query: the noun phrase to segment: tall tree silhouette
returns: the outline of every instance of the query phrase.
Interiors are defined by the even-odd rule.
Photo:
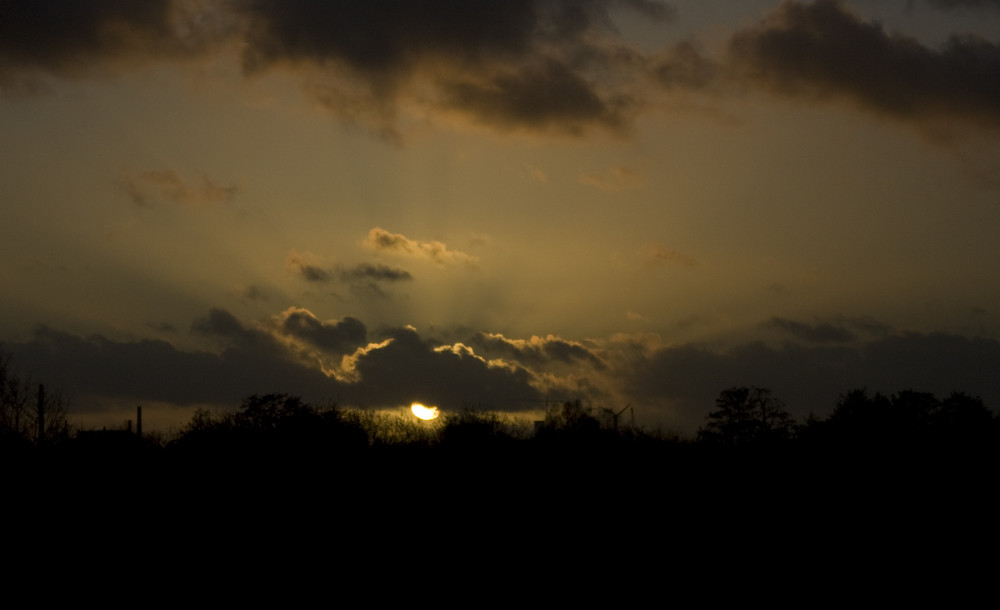
[[[701,441],[731,446],[743,446],[791,439],[794,434],[796,426],[792,417],[785,409],[784,404],[767,389],[754,386],[736,386],[722,391],[716,401],[716,409],[707,415],[707,423],[699,430],[698,437]]]

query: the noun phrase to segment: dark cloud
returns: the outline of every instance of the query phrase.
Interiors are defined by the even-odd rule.
[[[339,283],[346,286],[355,294],[363,298],[385,299],[391,296],[380,284],[408,281],[412,279],[412,275],[404,269],[391,267],[383,264],[360,263],[352,266],[335,265],[328,267],[323,267],[308,261],[313,257],[299,255],[293,252],[286,261],[287,268],[311,283]]]
[[[979,9],[984,8],[1000,8],[1000,0],[925,0],[929,5],[935,8],[947,10],[965,8]]]
[[[733,61],[744,77],[783,95],[816,99],[828,96],[845,96],[865,108],[889,116],[905,119],[936,117],[959,118],[997,126],[1000,120],[1000,45],[972,36],[954,36],[939,50],[929,49],[913,38],[886,32],[879,23],[864,21],[838,0],[818,0],[810,4],[794,1],[784,3],[759,25],[739,32],[731,39],[730,50]]]
[[[81,57],[117,53],[137,43],[138,38],[147,37],[156,42],[171,38],[170,11],[172,0],[152,0],[141,2],[132,2],[116,0],[85,0],[70,2],[58,2],[42,0],[8,0],[0,4],[0,54],[6,61],[33,64],[49,68],[54,68],[78,62]]]
[[[469,2],[462,0],[429,0],[417,3],[397,0],[315,2],[311,0],[249,0],[235,5],[248,24],[243,65],[252,74],[281,64],[292,64],[347,75],[362,91],[331,76],[310,87],[327,109],[356,116],[367,114],[390,123],[399,99],[414,96],[408,88],[419,80],[422,102],[430,101],[494,127],[556,130],[576,134],[593,125],[619,129],[626,121],[633,104],[624,90],[601,76],[626,73],[619,68],[637,57],[621,42],[613,24],[612,11],[627,8],[652,19],[668,20],[674,14],[667,5],[648,0],[511,0],[504,2]]]
[[[331,272],[321,267],[313,261],[314,257],[308,254],[301,254],[293,250],[286,256],[286,268],[291,272],[300,274],[306,281],[313,282],[326,282],[331,280],[332,276]]]
[[[7,92],[30,93],[43,87],[33,73],[74,76],[123,64],[202,56],[227,46],[239,48],[247,75],[291,67],[308,71],[306,87],[324,106],[346,118],[392,123],[398,103],[404,99],[460,112],[476,121],[500,128],[549,129],[577,133],[590,126],[621,128],[632,105],[626,92],[605,75],[626,73],[620,68],[637,58],[614,27],[613,12],[623,9],[637,11],[646,18],[668,20],[674,14],[666,5],[650,0],[507,0],[503,2],[372,0],[360,3],[353,0],[233,0],[217,4],[179,0],[80,0],[58,4],[49,0],[10,0],[0,4],[0,86]]]
[[[306,341],[315,346],[336,353],[346,353],[364,345],[367,339],[367,328],[358,318],[346,317],[335,323],[321,321],[306,309],[292,308],[283,313],[283,320],[281,324],[281,330],[285,333]]]
[[[39,325],[30,340],[5,345],[20,369],[73,396],[76,408],[98,408],[104,400],[111,403],[154,401],[179,405],[236,403],[254,393],[289,392],[315,402],[334,400],[345,406],[396,407],[420,400],[449,410],[474,403],[509,411],[531,409],[546,396],[582,397],[600,403],[633,404],[640,419],[692,432],[701,425],[721,390],[738,384],[771,388],[801,422],[808,414],[828,415],[841,394],[861,386],[887,395],[908,388],[944,396],[956,390],[980,397],[993,410],[1000,406],[1000,341],[947,334],[895,333],[849,344],[785,342],[779,348],[755,341],[722,351],[692,344],[655,347],[640,340],[604,343],[599,357],[590,346],[552,337],[524,342],[483,334],[471,341],[477,349],[458,343],[443,345],[407,327],[382,330],[370,339],[362,322],[350,317],[324,323],[305,310],[289,309],[275,323],[249,324],[218,308],[191,325],[197,332],[215,340],[216,351],[184,351],[163,340],[114,340],[99,335],[83,337]],[[573,366],[575,373],[552,385],[553,370]],[[334,353],[323,366],[306,344]],[[825,334],[821,324],[814,324],[804,332]],[[855,330],[847,320],[833,323]]]
[[[518,401],[541,399],[541,393],[531,385],[532,375],[524,368],[491,366],[463,346],[439,347],[423,339],[412,329],[403,328],[387,331],[389,342],[383,347],[371,350],[358,359],[356,369],[363,381],[358,390],[363,401],[379,404],[408,404],[414,400],[453,409],[472,404],[482,404],[501,410],[515,410],[524,408],[524,403]]]
[[[160,401],[181,405],[212,403],[221,404],[236,404],[248,394],[281,391],[290,387],[303,394],[318,398],[330,396],[335,390],[328,378],[318,371],[303,367],[285,356],[274,342],[262,337],[256,342],[240,341],[218,353],[179,350],[169,343],[157,340],[117,341],[98,335],[86,338],[40,326],[30,341],[10,346],[19,365],[74,396],[73,408],[100,408],[102,400]],[[221,323],[220,331],[230,333],[235,330],[217,314],[213,322],[206,322],[206,327]]]
[[[487,122],[506,128],[556,129],[572,133],[580,133],[588,126],[595,124],[617,129],[624,124],[626,115],[636,103],[625,95],[602,98],[595,85],[565,64],[550,59],[538,65],[522,67],[514,71],[494,73],[488,80],[450,83],[444,86],[446,104],[450,107],[483,119]]]
[[[258,286],[250,285],[239,291],[240,296],[245,299],[251,300],[268,301],[269,298],[266,292]]]
[[[910,388],[945,396],[957,390],[981,397],[993,409],[1000,407],[1000,378],[995,373],[1000,365],[1000,342],[986,339],[971,339],[957,335],[906,333],[876,339],[859,346],[802,345],[789,343],[777,348],[761,343],[748,343],[722,352],[695,345],[664,347],[634,359],[619,372],[624,383],[623,392],[634,399],[636,405],[662,405],[666,419],[688,431],[693,431],[702,424],[720,391],[735,385],[756,385],[772,389],[801,421],[811,413],[821,416],[831,411],[840,395],[852,389],[864,387],[887,394]]]
[[[312,265],[304,264],[298,267],[303,278],[310,282],[325,282],[331,280],[331,275],[328,271]]]
[[[454,57],[474,62],[490,55],[519,55],[527,50],[537,17],[531,0],[513,0],[501,3],[472,3],[459,0],[433,0],[417,3],[395,0],[372,0],[368,2],[296,0],[249,0],[240,4],[240,8],[252,23],[245,60],[250,68],[285,60],[319,63],[340,61],[365,74],[375,73],[401,79],[407,69],[428,56]]]
[[[408,271],[398,268],[394,268],[381,264],[360,263],[351,267],[340,268],[337,273],[341,279],[348,282],[365,280],[393,282],[411,280],[412,276]]]
[[[598,370],[603,370],[606,366],[602,359],[581,343],[568,341],[551,335],[547,337],[533,337],[528,340],[517,340],[507,339],[503,335],[480,332],[476,334],[470,343],[481,350],[487,358],[503,358],[534,366],[547,364],[554,361],[571,364],[576,363],[586,363]]]
[[[227,311],[219,308],[212,308],[206,317],[195,320],[191,326],[192,331],[198,334],[209,336],[217,336],[229,338],[247,338],[254,335],[254,331],[245,327],[237,318]]]
[[[304,359],[299,352],[266,331],[244,323],[225,310],[213,309],[207,316],[192,323],[193,330],[222,342],[219,352],[181,350],[162,340],[118,341],[98,335],[85,338],[39,325],[29,341],[6,345],[19,367],[74,396],[75,408],[100,409],[103,401],[115,403],[153,401],[182,405],[203,404],[238,404],[241,399],[256,393],[289,392],[313,402],[337,400],[344,405],[386,407],[407,405],[414,399],[456,410],[465,404],[481,404],[509,410],[525,407],[514,399],[539,399],[530,373],[524,368],[492,366],[461,347],[444,349],[407,328],[386,331],[382,342],[352,349],[364,343],[365,327],[358,319],[345,318],[335,323],[323,323],[304,310],[286,312],[278,331],[333,351],[350,354],[350,366],[339,377],[323,371],[314,359]]]
[[[147,322],[146,326],[152,329],[160,332],[171,333],[178,332],[176,327],[173,323],[162,321],[164,322]]]
[[[232,32],[233,19],[222,6],[173,0],[145,0],[138,2],[123,0],[74,0],[70,2],[58,2],[54,0],[6,0],[0,3],[0,87],[32,87],[31,71],[60,75],[75,75],[105,68],[116,63],[139,62],[157,58],[177,58],[199,55],[212,45],[226,40]]]
[[[800,322],[778,317],[773,317],[764,326],[785,332],[796,338],[807,342],[814,343],[846,342],[855,339],[855,334],[843,327],[826,322],[818,321],[812,324]]]

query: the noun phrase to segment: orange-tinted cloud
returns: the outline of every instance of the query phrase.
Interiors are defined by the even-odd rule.
[[[446,265],[462,263],[472,265],[478,263],[478,258],[463,252],[449,249],[442,241],[420,241],[411,239],[401,234],[392,233],[379,227],[374,227],[369,232],[363,244],[377,251],[386,252],[427,259],[439,265]]]

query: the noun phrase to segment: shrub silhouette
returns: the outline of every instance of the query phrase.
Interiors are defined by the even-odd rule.
[[[441,443],[447,447],[469,450],[480,450],[492,448],[509,447],[526,436],[526,431],[511,420],[493,412],[464,409],[456,414],[448,414],[441,430]]]

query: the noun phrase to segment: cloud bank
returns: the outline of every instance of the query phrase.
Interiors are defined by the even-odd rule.
[[[654,337],[636,335],[577,343],[554,335],[513,340],[497,333],[475,332],[465,340],[442,343],[406,326],[369,330],[361,320],[352,317],[323,321],[305,308],[292,307],[271,318],[249,324],[223,309],[213,309],[190,325],[192,333],[215,347],[188,352],[162,340],[121,341],[99,336],[83,337],[39,325],[30,340],[5,346],[18,368],[70,392],[84,409],[99,408],[102,401],[233,405],[253,393],[286,392],[317,402],[335,401],[344,406],[399,407],[417,399],[450,410],[474,405],[509,412],[536,410],[543,401],[579,400],[594,408],[632,404],[641,422],[692,432],[702,424],[720,391],[737,384],[771,388],[801,422],[810,414],[829,414],[840,395],[858,387],[888,394],[908,388],[943,395],[959,390],[980,397],[993,409],[1000,407],[1000,341],[949,334],[895,332],[863,318],[805,322],[775,317],[763,324],[787,337],[779,343],[750,342],[717,349],[697,344],[664,345]]]
[[[397,136],[401,114],[411,113],[448,122],[457,119],[497,130],[581,134],[595,127],[622,133],[639,113],[658,107],[661,93],[696,92],[717,101],[734,99],[742,90],[764,90],[780,96],[816,102],[836,97],[881,115],[912,122],[933,118],[996,126],[1000,123],[1000,45],[971,35],[955,34],[940,48],[933,48],[854,13],[843,0],[785,1],[756,24],[731,32],[725,54],[707,57],[696,41],[671,42],[658,52],[643,51],[615,26],[617,15],[628,12],[669,25],[676,15],[668,4],[646,0],[515,0],[495,2],[373,0],[369,2],[294,0],[238,0],[222,3],[164,0],[133,3],[104,0],[79,0],[57,10],[33,0],[11,0],[0,5],[0,92],[15,94],[44,89],[46,78],[77,78],[155,61],[188,62],[221,57],[239,56],[239,71],[246,79],[276,71],[298,75],[304,90],[331,113]],[[996,9],[996,1],[929,0],[925,5],[935,10]]]

